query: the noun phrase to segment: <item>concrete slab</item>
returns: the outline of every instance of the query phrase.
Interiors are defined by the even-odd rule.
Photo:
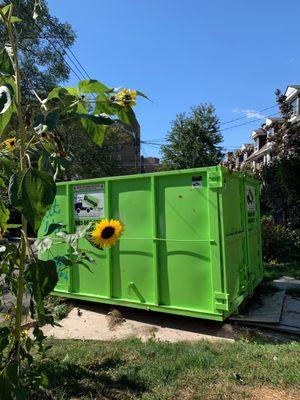
[[[264,296],[254,300],[254,302],[246,309],[244,313],[240,315],[235,317],[231,317],[230,320],[247,322],[276,324],[280,322],[281,315],[285,296],[285,290],[281,290],[279,291],[264,295]]]
[[[295,289],[299,288],[300,290],[300,280],[298,280],[294,278],[286,276],[284,276],[280,278],[271,282],[272,286],[276,287],[283,290],[284,289],[288,289],[292,288]]]
[[[102,340],[119,340],[132,337],[136,337],[144,341],[154,338],[157,340],[172,342],[183,341],[193,341],[202,340],[215,341],[219,340],[234,341],[234,334],[231,325],[223,324],[211,321],[152,312],[148,311],[131,309],[124,307],[118,307],[118,310],[111,310],[111,306],[101,304],[83,303],[79,305],[79,309],[75,308],[69,313],[68,317],[59,322],[62,327],[55,327],[47,326],[42,329],[46,335],[61,339]]]
[[[283,325],[291,327],[296,328],[300,331],[300,298],[298,298],[288,295],[286,295],[285,299],[282,313],[280,321],[280,325]]]

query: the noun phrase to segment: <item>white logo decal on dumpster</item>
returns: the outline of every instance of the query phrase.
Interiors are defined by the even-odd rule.
[[[104,217],[104,186],[102,183],[97,185],[79,185],[73,187],[73,213],[75,221],[82,220],[90,220],[99,219]]]
[[[248,211],[255,211],[256,207],[255,202],[255,191],[254,187],[250,186],[246,186],[246,197],[247,207]]]

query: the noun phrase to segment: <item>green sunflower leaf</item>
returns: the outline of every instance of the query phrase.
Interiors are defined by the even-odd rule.
[[[0,227],[5,231],[7,228],[7,223],[9,219],[10,215],[10,213],[8,209],[3,202],[0,202]]]
[[[140,127],[135,115],[135,114],[131,107],[127,106],[129,107],[124,108],[123,106],[122,110],[117,113],[118,116],[121,122],[122,122],[126,125],[130,126],[133,130],[136,135],[138,135],[140,131]]]
[[[79,92],[84,93],[96,93],[101,94],[101,93],[109,91],[109,88],[105,85],[99,81],[91,79],[87,79],[89,80],[84,80],[79,82],[78,87]]]
[[[44,216],[53,203],[56,193],[56,186],[52,176],[46,172],[30,168],[24,171],[18,172],[12,175],[9,186],[9,196],[11,204],[14,207],[23,214],[34,230],[37,231],[41,223]]]
[[[81,117],[81,123],[83,127],[94,142],[100,146],[102,146],[102,145],[105,135],[107,127],[115,122],[111,119],[107,117],[97,116],[86,114],[76,114]]]
[[[10,58],[5,48],[0,53],[0,74],[4,76],[12,76],[14,73],[14,68]]]
[[[41,260],[37,260],[36,262],[29,264],[28,268],[26,272],[25,277],[26,282],[32,284],[33,295],[35,300],[38,311],[42,313],[44,312],[43,300],[54,289],[58,281],[57,269],[55,261],[51,260],[45,261]]]

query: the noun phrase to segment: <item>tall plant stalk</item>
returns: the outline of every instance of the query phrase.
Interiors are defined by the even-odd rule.
[[[17,47],[13,32],[13,26],[11,22],[11,18],[13,9],[12,3],[11,5],[7,22],[7,27],[10,45],[12,50],[15,69],[15,83],[16,87],[15,98],[15,103],[18,121],[20,145],[20,151],[19,155],[20,159],[20,170],[23,171],[26,169],[25,144],[25,138],[26,134],[21,104],[21,95],[20,72]],[[20,368],[20,346],[21,334],[22,310],[24,291],[24,274],[26,258],[27,245],[26,241],[27,229],[27,222],[24,216],[22,214],[22,231],[20,247],[20,258],[18,282],[15,322],[15,341],[17,353],[17,363]]]

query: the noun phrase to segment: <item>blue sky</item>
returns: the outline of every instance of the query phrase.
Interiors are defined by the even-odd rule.
[[[73,50],[92,78],[101,80],[109,86],[122,86],[143,90],[154,102],[140,99],[136,111],[141,126],[142,140],[152,140],[165,137],[170,128],[170,123],[179,112],[188,111],[191,106],[204,102],[213,103],[221,123],[250,114],[247,118],[223,126],[224,148],[230,149],[249,141],[250,132],[263,122],[254,119],[277,113],[276,107],[262,112],[257,111],[275,105],[274,92],[276,88],[284,89],[289,84],[300,84],[299,72],[300,68],[299,29],[300,2],[296,0],[283,2],[278,0],[253,1],[213,0],[86,0],[82,2],[71,0],[48,0],[51,12],[62,20],[70,22],[79,37]],[[142,151],[145,156],[158,155],[158,147],[142,145]],[[230,130],[232,126],[250,121],[254,122]],[[70,83],[75,85],[78,80],[72,73]]]

